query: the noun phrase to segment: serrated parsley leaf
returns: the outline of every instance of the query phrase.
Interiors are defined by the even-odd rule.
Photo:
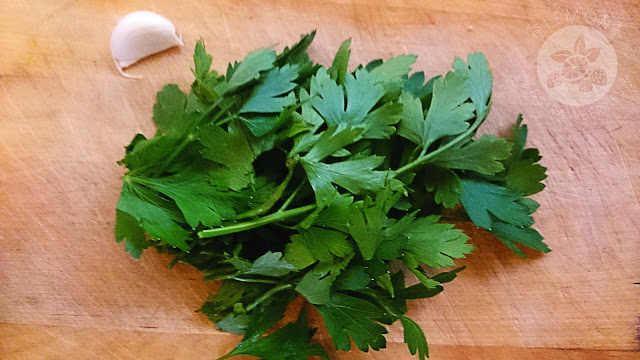
[[[253,181],[253,168],[252,164],[255,158],[254,153],[244,133],[235,127],[230,126],[228,132],[216,125],[211,124],[200,128],[199,140],[206,148],[201,151],[203,156],[208,159],[224,166],[228,170],[225,174],[221,174],[224,178],[218,180],[232,189],[237,190],[241,189]]]
[[[306,300],[315,305],[323,305],[329,303],[332,292],[332,288],[333,284],[342,271],[350,262],[354,255],[351,246],[349,246],[349,252],[344,254],[344,258],[336,258],[331,261],[325,262],[320,262],[311,270],[306,273],[295,288],[297,292],[304,296]]]
[[[399,319],[403,327],[404,333],[404,341],[407,345],[411,354],[414,355],[417,353],[420,360],[423,360],[428,357],[428,346],[425,335],[419,325],[409,318],[405,316],[401,316]]]
[[[240,275],[258,275],[276,277],[284,276],[295,270],[294,266],[282,258],[282,253],[278,252],[271,252],[269,251],[258,258],[252,263],[234,258],[230,259],[230,261],[237,270]]]
[[[347,240],[348,235],[341,232],[332,230],[315,227],[311,227],[308,229],[303,229],[297,234],[292,236],[291,240],[294,244],[297,243],[303,244],[308,249],[310,254],[316,259],[323,262],[330,262],[334,260],[332,254],[337,256],[342,257],[352,252],[352,247]]]
[[[211,184],[208,180],[206,174],[193,171],[186,171],[166,177],[158,178],[141,178],[133,177],[132,181],[138,182],[155,190],[171,198],[181,210],[188,224],[195,229],[200,223],[205,226],[210,227],[221,225],[223,220],[232,219],[236,214],[234,206],[241,197],[238,193],[227,191]]]
[[[371,260],[379,244],[383,238],[382,230],[385,226],[387,222],[387,214],[392,207],[398,200],[402,194],[398,193],[393,194],[390,186],[386,186],[383,190],[378,193],[374,201],[368,196],[362,201],[355,202],[350,207],[351,213],[348,217],[348,226],[349,232],[354,239],[359,248],[364,260]]]
[[[301,160],[302,165],[306,172],[310,183],[316,195],[316,202],[319,204],[326,204],[333,196],[336,190],[332,184],[339,185],[354,194],[360,194],[363,190],[376,191],[382,189],[388,176],[387,172],[374,170],[383,162],[384,157],[370,156],[365,158],[344,161],[330,164],[314,161]]]
[[[262,72],[269,70],[274,67],[273,66],[276,56],[275,52],[269,49],[259,49],[251,52],[234,68],[233,72],[226,82],[219,84],[215,89],[219,95],[223,95],[259,78]]]
[[[194,129],[197,121],[200,117],[199,113],[186,111],[187,96],[175,85],[170,83],[157,93],[157,101],[154,106],[153,120],[159,130],[152,139],[147,139],[141,134],[136,135],[130,145],[126,147],[126,156],[120,163],[125,165],[131,170],[137,170],[148,169],[155,170],[171,155],[178,143]]]
[[[347,73],[349,60],[351,53],[350,47],[351,39],[346,39],[340,46],[334,58],[331,66],[327,71],[330,77],[339,84],[344,84],[345,80],[345,77]]]
[[[324,359],[329,359],[323,348],[318,344],[310,344],[309,342],[315,333],[316,329],[310,329],[307,324],[304,308],[300,313],[298,319],[295,323],[289,323],[282,328],[270,335],[259,338],[252,337],[243,339],[234,350],[219,359],[220,360],[224,359],[237,355],[248,355],[258,357],[265,360],[307,360],[312,356],[319,356]]]
[[[116,242],[122,242],[124,239],[125,245],[125,250],[131,254],[135,259],[139,259],[144,249],[151,245],[146,239],[144,231],[140,226],[139,222],[132,216],[127,213],[120,210],[116,210],[116,223],[115,230]]]
[[[425,131],[424,117],[422,104],[419,98],[415,98],[410,92],[403,92],[398,100],[403,106],[402,120],[398,127],[397,134],[419,145],[423,144],[423,135]]]
[[[431,95],[433,91],[433,83],[435,79],[441,76],[437,76],[430,79],[425,83],[425,77],[424,72],[420,71],[412,74],[407,80],[404,86],[403,90],[412,94],[414,98],[421,99]]]
[[[376,318],[381,318],[386,315],[383,309],[366,300],[339,293],[335,293],[331,295],[330,303],[323,305],[316,305],[315,307],[322,316],[326,324],[327,329],[333,340],[336,349],[340,349],[346,351],[350,350],[351,346],[350,336],[353,340],[358,348],[363,351],[368,351],[369,347],[374,350],[379,350],[387,346],[384,336],[387,332],[386,328],[371,319]]]
[[[193,58],[195,67],[194,74],[197,79],[203,79],[209,72],[212,62],[212,57],[206,52],[205,45],[203,40],[198,40],[195,47],[194,54]]]
[[[424,175],[425,184],[428,191],[435,191],[435,199],[436,203],[441,204],[446,208],[454,208],[460,201],[460,197],[462,193],[462,184],[460,179],[456,173],[451,170],[437,166],[429,166],[425,168]]]
[[[354,291],[364,289],[371,283],[371,276],[365,272],[365,267],[360,265],[356,265],[344,270],[336,280],[335,285],[335,290],[349,290]]]
[[[379,65],[374,67],[370,71],[371,76],[376,83],[381,83],[383,86],[385,94],[385,98],[395,99],[401,92],[405,84],[407,75],[411,69],[411,65],[416,62],[417,56],[415,55],[402,55],[388,59]]]
[[[294,82],[298,76],[298,68],[294,65],[284,65],[283,67],[270,70],[265,76],[263,81],[253,89],[251,94],[239,112],[242,113],[254,112],[259,113],[278,113],[297,102],[295,96],[291,91],[297,86]]]
[[[395,103],[388,103],[370,112],[365,120],[367,128],[363,135],[364,138],[371,139],[388,139],[391,135],[395,133],[396,129],[393,125],[397,124],[401,120],[403,108],[401,104],[393,102]]]
[[[166,133],[170,136],[181,136],[184,130],[183,118],[185,114],[185,107],[187,100],[186,95],[179,89],[177,85],[169,84],[164,86],[162,90],[157,93],[157,101],[154,106],[154,111],[153,120],[157,127],[164,133]]]
[[[526,196],[532,195],[543,190],[545,186],[542,182],[547,177],[546,172],[547,169],[538,163],[541,159],[537,149],[533,148],[525,149],[526,140],[528,131],[527,126],[522,124],[522,116],[519,116],[516,122],[514,133],[514,142],[513,155],[505,162],[507,169],[505,177],[505,183],[506,187],[514,191],[521,193]]]
[[[362,127],[353,127],[337,126],[337,125],[329,128],[323,132],[317,139],[315,143],[303,158],[305,161],[318,162],[342,149],[342,148],[359,140],[364,128]]]
[[[444,168],[474,171],[486,175],[493,175],[505,169],[501,161],[510,157],[511,153],[512,143],[503,138],[498,138],[493,135],[484,135],[477,140],[471,141],[463,146],[451,148],[435,157],[433,163]]]
[[[312,271],[308,271],[303,277],[295,288],[296,291],[312,304],[317,305],[329,304],[331,291],[331,287],[336,278],[336,274],[327,275],[317,274]]]
[[[344,86],[338,84],[330,77],[325,69],[321,68],[311,80],[311,103],[317,112],[326,122],[329,126],[341,124],[348,126],[366,125],[370,130],[365,133],[369,138],[384,138],[394,131],[388,128],[399,121],[400,108],[396,106],[389,107],[376,112],[370,112],[376,104],[382,97],[384,93],[383,87],[375,82],[372,76],[364,69],[357,69],[354,75],[346,73]],[[346,106],[345,103],[345,92],[346,94]]]
[[[481,53],[474,53],[467,56],[468,67],[461,59],[457,58],[454,62],[453,68],[458,71],[468,74],[468,86],[469,96],[473,103],[476,109],[477,118],[484,119],[489,111],[490,99],[493,82],[492,76],[485,56]]]
[[[159,195],[149,190],[126,181],[125,181],[117,207],[116,209],[128,214],[137,220],[141,226],[151,237],[164,240],[170,245],[181,249],[187,252],[189,251],[189,247],[186,242],[189,238],[189,233],[177,223],[181,220],[176,213],[168,208],[167,200],[162,199]]]
[[[543,241],[543,237],[534,229],[527,227],[520,227],[510,224],[498,221],[493,223],[493,228],[491,232],[504,242],[509,248],[521,257],[526,257],[523,252],[516,247],[513,243],[515,242],[546,253],[551,251]]]
[[[435,141],[445,136],[460,134],[466,130],[469,126],[468,120],[474,116],[474,105],[466,102],[470,95],[467,88],[468,78],[467,73],[459,71],[451,71],[442,78],[436,79],[433,84],[433,97],[428,111],[425,120],[423,133],[421,134],[422,146],[427,148]]]
[[[537,209],[538,203],[499,185],[472,180],[462,180],[463,188],[462,203],[471,220],[478,226],[485,228],[495,235],[512,250],[521,257],[525,257],[524,253],[515,246],[514,242],[545,252],[551,251],[542,241],[543,237],[535,230],[529,227],[534,223],[530,215]]]
[[[408,74],[411,69],[411,65],[416,62],[417,56],[415,55],[402,55],[389,59],[372,69],[370,73],[375,82],[389,83],[398,81]]]
[[[471,253],[474,249],[473,245],[467,243],[469,238],[461,230],[455,229],[452,224],[438,223],[439,216],[432,215],[424,218],[419,218],[412,221],[403,234],[408,239],[404,249],[411,253],[416,260],[429,266],[435,268],[454,265],[453,259],[463,258],[467,254]]]
[[[351,212],[350,206],[354,200],[353,196],[343,195],[334,198],[317,216],[313,224],[319,227],[328,227],[343,232],[348,233],[349,231],[347,224],[347,220]]]
[[[433,142],[446,136],[461,134],[469,128],[468,120],[474,117],[474,109],[485,115],[488,110],[487,102],[491,87],[491,75],[486,64],[483,54],[479,53],[469,57],[471,67],[467,66],[462,60],[458,59],[454,62],[453,69],[443,77],[434,79],[432,99],[425,118],[422,117],[422,103],[406,91],[401,96],[400,101],[405,107],[403,118],[399,128],[399,134],[424,148],[428,148]],[[472,104],[466,101],[471,98]]]
[[[522,196],[498,185],[479,181],[462,179],[463,191],[461,199],[467,213],[475,224],[488,230],[492,229],[493,220],[490,214],[508,223],[518,226],[529,226],[533,224],[533,220],[530,216],[531,213],[530,208],[521,202]]]
[[[293,265],[296,269],[300,270],[309,267],[317,261],[310,249],[302,239],[297,238],[285,246],[285,251],[284,260]]]
[[[505,176],[505,183],[508,188],[527,196],[535,194],[543,190],[546,186],[541,182],[547,178],[546,172],[546,168],[532,160],[528,159],[520,159],[511,163],[511,164]]]

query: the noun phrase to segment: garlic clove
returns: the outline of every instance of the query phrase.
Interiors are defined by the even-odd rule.
[[[175,46],[183,46],[182,38],[177,35],[175,26],[166,18],[156,13],[149,11],[135,11],[124,16],[118,23],[113,30],[110,43],[111,51],[116,67],[123,76],[129,78],[142,78],[142,76],[132,75],[127,74],[123,70],[140,60],[148,56],[168,49]]]

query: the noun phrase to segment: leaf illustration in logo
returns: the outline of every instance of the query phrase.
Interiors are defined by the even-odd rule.
[[[568,58],[574,54],[569,50],[561,50],[556,52],[551,55],[551,59],[552,59],[557,62],[562,63]]]
[[[600,48],[590,48],[585,51],[583,55],[591,62],[594,62],[598,57],[600,53]]]
[[[584,35],[580,35],[576,40],[574,44],[574,54],[582,54],[584,53],[585,47]]]

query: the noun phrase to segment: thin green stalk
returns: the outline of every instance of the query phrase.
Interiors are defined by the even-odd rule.
[[[452,147],[465,138],[474,131],[480,126],[484,119],[478,118],[471,126],[471,127],[451,141],[432,152],[425,155],[422,155],[416,159],[398,169],[394,173],[394,178],[414,168],[428,163],[436,157],[441,153],[447,150]]]
[[[295,164],[294,164],[289,167],[289,170],[284,180],[278,187],[275,192],[271,195],[267,201],[260,206],[238,215],[236,219],[239,220],[252,217],[261,215],[271,209],[280,198],[284,192],[290,181],[294,172]]]
[[[281,212],[276,212],[272,214],[253,220],[237,224],[224,226],[219,228],[200,230],[197,235],[201,238],[208,238],[241,232],[257,228],[269,224],[277,222],[293,217],[304,214],[315,209],[318,205],[312,204],[301,207]]]
[[[282,211],[286,210],[295,197],[302,188],[304,186],[305,182],[301,182],[287,199],[282,205],[278,211]]]
[[[252,310],[267,299],[272,296],[276,293],[289,289],[293,287],[293,284],[285,284],[274,287],[266,292],[245,308],[248,313]]]
[[[229,279],[241,282],[254,283],[259,283],[274,284],[278,283],[274,280],[262,279],[248,279],[235,276],[228,276],[220,279]]]

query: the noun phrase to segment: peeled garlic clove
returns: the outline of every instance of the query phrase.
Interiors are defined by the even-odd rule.
[[[182,40],[176,33],[175,26],[166,18],[156,13],[149,11],[136,11],[128,14],[120,20],[114,29],[111,36],[111,51],[116,67],[122,75],[128,78],[142,78],[142,76],[138,76],[126,74],[123,69],[128,67],[145,57],[165,50],[175,46],[183,46]]]

